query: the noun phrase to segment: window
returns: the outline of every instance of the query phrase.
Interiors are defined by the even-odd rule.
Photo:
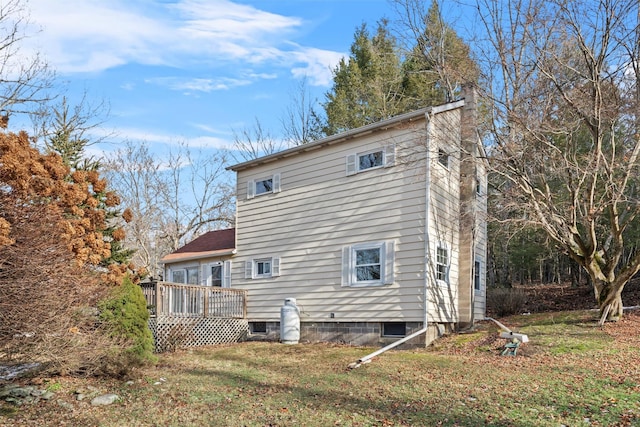
[[[257,196],[265,194],[277,193],[281,191],[280,180],[280,174],[276,174],[256,180],[249,180],[247,183],[247,199],[251,199]]]
[[[439,148],[438,153],[438,162],[442,165],[447,168],[449,167],[449,154],[444,150]]]
[[[474,290],[476,291],[480,291],[481,289],[481,264],[479,261],[475,261],[474,266]]]
[[[392,284],[394,280],[393,274],[394,252],[394,241],[383,242],[367,243],[344,247],[343,252],[342,286],[375,286],[379,285]]]
[[[439,281],[448,282],[449,252],[447,248],[443,246],[438,246],[436,254],[436,279]]]
[[[357,282],[379,281],[381,277],[381,247],[366,249],[354,249],[355,261],[355,273]]]
[[[384,162],[384,158],[383,151],[378,151],[366,154],[358,155],[358,171],[362,171],[368,169],[383,166]]]
[[[267,327],[266,322],[250,322],[249,324],[251,333],[254,334],[266,334],[267,332]]]
[[[269,178],[264,180],[256,181],[255,184],[255,193],[256,195],[273,192],[273,178]]]
[[[250,279],[263,278],[276,277],[280,275],[280,258],[271,257],[269,258],[263,258],[248,260],[245,264],[245,278]]]
[[[185,270],[181,269],[179,270],[172,270],[171,273],[172,273],[171,280],[174,283],[186,283],[185,277],[186,273]]]
[[[171,279],[173,283],[178,283],[194,285],[199,285],[199,268],[196,266],[192,267],[189,267],[177,269],[171,269]]]
[[[211,286],[220,287],[222,287],[222,266],[221,264],[217,264],[210,267],[211,271]]]
[[[395,145],[391,144],[379,150],[354,154],[350,154],[346,156],[346,175],[352,175],[371,169],[394,166],[395,162]]]
[[[406,322],[386,322],[382,324],[381,332],[383,337],[404,337],[406,334]]]
[[[254,262],[255,272],[254,277],[266,277],[271,276],[271,259],[265,259],[261,260],[255,260]]]
[[[203,283],[208,286],[231,288],[231,260],[227,260],[222,262],[215,262],[203,265]]]
[[[197,267],[189,267],[186,268],[187,278],[186,284],[187,283],[191,285],[198,285],[200,284],[199,279],[199,268]]]

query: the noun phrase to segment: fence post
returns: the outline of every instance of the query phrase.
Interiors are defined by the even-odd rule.
[[[203,317],[206,318],[208,317],[209,309],[209,300],[210,298],[209,291],[206,287],[203,291],[204,297],[203,295],[204,301],[203,308],[204,312],[203,313]]]
[[[160,285],[160,281],[156,281],[155,284],[154,288],[155,294],[155,302],[156,308],[155,310],[157,319],[160,316],[162,309],[161,305],[162,303],[161,289]]]

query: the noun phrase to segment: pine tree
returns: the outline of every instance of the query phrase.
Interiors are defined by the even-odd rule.
[[[356,31],[349,58],[343,58],[334,71],[334,83],[331,91],[326,94],[327,102],[323,104],[327,118],[325,134],[330,135],[388,118],[403,112],[402,101],[402,80],[400,59],[395,38],[390,34],[386,21],[381,21],[374,36],[370,36],[365,23]]]
[[[86,156],[86,148],[92,143],[85,135],[85,131],[93,126],[86,126],[88,117],[84,115],[80,105],[71,113],[67,99],[63,98],[61,104],[53,110],[52,120],[48,126],[52,127],[45,132],[45,147],[48,152],[58,154],[69,169],[67,180],[76,183],[89,182],[88,189],[92,195],[91,205],[104,213],[104,226],[99,230],[110,249],[110,254],[102,258],[99,264],[103,267],[114,266],[119,266],[123,267],[129,264],[134,251],[124,247],[123,243],[125,236],[123,229],[118,225],[120,217],[126,220],[130,215],[126,210],[118,209],[120,198],[115,192],[108,190],[106,181],[100,177],[101,163],[93,158]]]

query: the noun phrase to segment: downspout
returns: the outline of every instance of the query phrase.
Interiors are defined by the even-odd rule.
[[[430,201],[431,190],[430,185],[430,163],[431,159],[430,150],[430,139],[432,128],[432,110],[425,113],[426,123],[426,134],[425,141],[426,149],[425,178],[425,208],[424,231],[424,277],[423,300],[424,313],[423,324],[423,328],[372,353],[367,355],[348,365],[348,369],[353,369],[358,367],[363,364],[370,363],[373,358],[414,338],[427,332],[428,328],[428,294],[429,276],[428,272],[429,260],[429,251]]]

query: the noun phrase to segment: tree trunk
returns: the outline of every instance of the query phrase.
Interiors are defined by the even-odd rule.
[[[600,285],[594,287],[596,298],[600,312],[600,316],[602,317],[606,314],[606,318],[603,320],[610,321],[618,321],[623,315],[623,305],[621,295],[622,289],[624,288],[624,284],[602,283]]]

